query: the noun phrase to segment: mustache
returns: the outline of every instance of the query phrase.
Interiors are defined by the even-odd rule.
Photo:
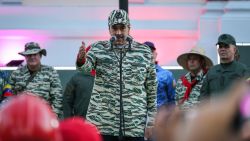
[[[115,34],[116,38],[121,39],[125,39],[125,36],[123,35],[116,35]]]

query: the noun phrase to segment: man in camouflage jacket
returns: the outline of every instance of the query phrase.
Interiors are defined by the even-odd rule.
[[[193,47],[190,52],[182,54],[177,58],[177,62],[186,70],[189,72],[184,76],[183,76],[179,79],[178,80],[176,86],[176,104],[184,111],[192,109],[200,103],[200,91],[202,84],[207,72],[208,68],[210,68],[213,64],[210,58],[208,58],[205,54],[205,50],[199,47]]]
[[[9,82],[12,86],[12,87],[14,94],[17,94],[24,91],[28,91],[33,93],[41,97],[47,101],[51,106],[53,110],[58,116],[58,117],[62,118],[62,88],[58,73],[52,67],[44,65],[41,64],[41,61],[42,55],[46,56],[46,51],[45,49],[41,49],[38,43],[32,42],[30,42],[25,45],[25,51],[20,53],[19,54],[24,56],[26,60],[27,64],[27,65],[23,66],[12,72]]]
[[[156,110],[156,91],[157,87],[156,74],[151,51],[148,47],[135,41],[129,36],[130,24],[128,17],[127,12],[123,10],[113,10],[109,17],[109,30],[112,37],[110,41],[100,41],[93,44],[91,48],[83,59],[84,64],[80,68],[81,70],[86,71],[96,70],[96,77],[90,102],[87,113],[87,119],[98,127],[105,141],[109,140],[114,141],[119,139],[128,140],[144,140],[144,128],[145,130],[145,137],[150,138]]]

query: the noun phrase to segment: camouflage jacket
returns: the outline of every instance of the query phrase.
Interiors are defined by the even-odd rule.
[[[87,114],[87,120],[96,125],[103,135],[119,136],[120,118],[119,116],[120,112],[120,70],[119,63],[121,51],[123,55],[122,68],[122,96],[124,120],[125,136],[136,137],[144,137],[144,129],[146,125],[146,121],[148,121],[148,127],[153,124],[156,111],[156,98],[157,84],[155,66],[152,60],[152,54],[149,48],[137,42],[132,41],[131,49],[127,49],[128,46],[119,49],[115,47],[112,49],[109,41],[100,41],[93,44],[91,49],[88,51],[86,61],[84,65],[80,69],[88,72],[92,69],[96,69],[96,76],[92,94]]]
[[[38,71],[33,79],[29,82],[27,86],[26,87],[26,83],[30,77],[31,76],[27,66],[24,66],[12,72],[9,82],[12,86],[14,95],[24,91],[28,91],[33,93],[41,97],[47,101],[51,106],[54,112],[60,117],[62,117],[62,89],[61,82],[59,78],[59,76],[56,70],[49,66],[42,65],[40,71]]]
[[[190,110],[190,109],[195,107],[196,106],[200,103],[200,90],[204,79],[206,75],[205,76],[202,70],[201,70],[195,78],[198,82],[192,89],[188,99],[183,102],[185,103],[180,104],[180,101],[182,101],[187,88],[188,87],[184,86],[181,79],[178,79],[176,86],[176,103],[181,109],[187,111],[185,110]],[[191,74],[189,71],[185,76],[186,79],[190,82],[191,82]]]

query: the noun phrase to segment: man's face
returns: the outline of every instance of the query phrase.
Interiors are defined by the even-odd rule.
[[[125,36],[126,37],[129,35],[130,27],[126,25],[122,24],[116,24],[114,25],[109,27],[109,31],[111,36],[116,36],[117,40],[115,41],[114,42],[115,45],[122,45],[126,44]]]
[[[234,45],[230,44],[229,45],[227,44],[220,43],[219,46],[218,51],[221,61],[222,62],[226,62],[224,63],[229,62],[230,62],[234,60],[234,56],[236,51],[236,47]]]
[[[189,56],[188,54],[187,60],[187,64],[189,71],[197,71],[201,69],[201,66],[202,60],[200,55],[190,54]]]
[[[39,66],[41,62],[41,54],[39,53],[35,54],[26,55],[25,58],[28,66],[33,67]]]
[[[156,50],[154,50],[152,51],[153,57],[153,61],[156,62],[157,54]]]

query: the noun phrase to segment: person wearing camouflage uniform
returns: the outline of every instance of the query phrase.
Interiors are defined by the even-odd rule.
[[[87,120],[96,125],[102,134],[105,141],[131,140],[135,141],[144,140],[144,128],[145,130],[145,138],[150,138],[152,134],[152,128],[154,121],[154,117],[156,113],[156,95],[157,85],[155,68],[151,51],[147,46],[132,40],[132,37],[129,36],[130,24],[127,12],[123,10],[113,10],[109,17],[109,30],[112,37],[111,40],[105,41],[99,41],[91,45],[91,48],[83,59],[85,61],[84,65],[79,68],[83,71],[89,71],[95,68],[96,72],[96,76],[90,102],[87,113]]]
[[[203,81],[206,76],[207,71],[213,64],[210,58],[209,58],[205,55],[205,51],[203,48],[197,47],[193,47],[190,52],[182,54],[177,58],[177,62],[186,70],[189,72],[183,76],[179,79],[178,80],[176,86],[176,103],[180,108],[182,110],[186,111],[190,110],[196,106],[200,103],[200,91]]]
[[[62,118],[62,88],[58,73],[50,66],[42,65],[41,62],[42,55],[46,56],[46,51],[45,49],[41,49],[38,43],[32,42],[28,42],[30,43],[25,44],[25,51],[23,52],[18,53],[26,58],[27,65],[24,66],[17,69],[17,70],[13,71],[10,77],[9,82],[12,86],[13,91],[14,95],[24,91],[28,91],[35,94],[40,97],[41,97],[47,101],[51,106],[53,110],[58,116],[58,117]]]

